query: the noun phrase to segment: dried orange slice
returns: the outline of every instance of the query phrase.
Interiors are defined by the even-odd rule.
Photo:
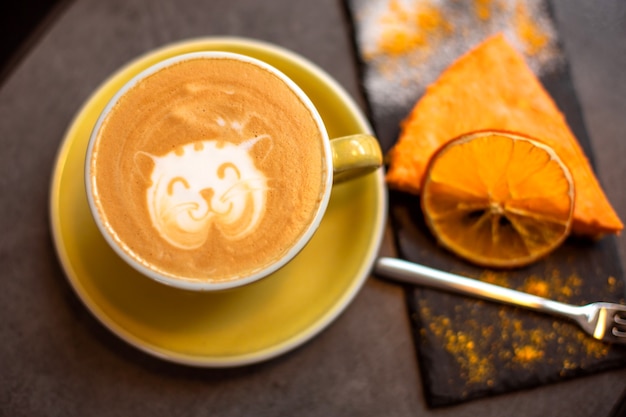
[[[437,239],[442,245],[463,258],[479,265],[491,267],[519,267],[530,263],[547,254],[560,245],[569,233],[572,223],[574,208],[574,182],[568,169],[553,149],[533,139],[509,133],[490,131],[464,135],[446,144],[434,156],[430,162],[422,185],[421,202],[426,222]]]

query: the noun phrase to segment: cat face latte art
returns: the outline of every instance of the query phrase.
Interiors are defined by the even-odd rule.
[[[259,139],[255,138],[239,144],[218,140],[205,140],[182,146],[161,157],[143,154],[150,157],[154,165],[151,176],[151,184],[146,193],[146,203],[152,224],[162,238],[177,248],[192,250],[198,249],[210,238],[212,233],[220,233],[225,238],[234,241],[244,238],[252,233],[261,221],[266,207],[268,181],[265,174],[256,167],[250,150]]]
[[[291,80],[267,64],[235,54],[207,52],[172,58],[146,70],[122,88],[106,107],[91,136],[86,161],[87,196],[96,223],[114,250],[131,265],[144,274],[167,284],[189,289],[222,289],[251,282],[280,268],[302,249],[319,223],[328,202],[332,182],[333,168],[331,145],[321,119],[309,99]],[[355,139],[362,149],[361,139]],[[374,168],[379,162],[369,163]]]

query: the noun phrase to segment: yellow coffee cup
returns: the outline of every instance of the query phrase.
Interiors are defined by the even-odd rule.
[[[334,184],[372,172],[382,165],[382,153],[375,137],[363,134],[331,139],[315,106],[297,84],[277,69],[260,60],[228,52],[197,52],[177,56],[158,63],[140,73],[121,88],[103,110],[90,137],[85,164],[85,177],[89,206],[100,232],[120,257],[144,275],[162,283],[183,289],[210,291],[238,287],[268,276],[292,260],[310,240],[323,218]]]

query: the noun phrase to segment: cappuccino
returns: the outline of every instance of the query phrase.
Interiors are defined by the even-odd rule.
[[[319,211],[329,183],[328,155],[325,149],[327,139],[319,118],[290,83],[259,63],[225,56],[193,56],[165,66],[139,79],[119,95],[104,113],[92,138],[87,165],[87,186],[92,210],[108,240],[136,263],[148,270],[181,281],[223,282],[240,279],[265,270],[292,250],[308,231]]]

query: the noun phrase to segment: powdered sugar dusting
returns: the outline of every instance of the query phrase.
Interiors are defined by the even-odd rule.
[[[563,61],[563,55],[558,44],[557,32],[554,26],[545,1],[539,0],[353,0],[356,20],[356,38],[361,55],[367,64],[364,76],[364,84],[373,105],[382,115],[411,107],[429,84],[435,81],[442,71],[459,57],[492,35],[502,33],[513,46],[524,55],[528,64],[538,76],[556,69]]]

